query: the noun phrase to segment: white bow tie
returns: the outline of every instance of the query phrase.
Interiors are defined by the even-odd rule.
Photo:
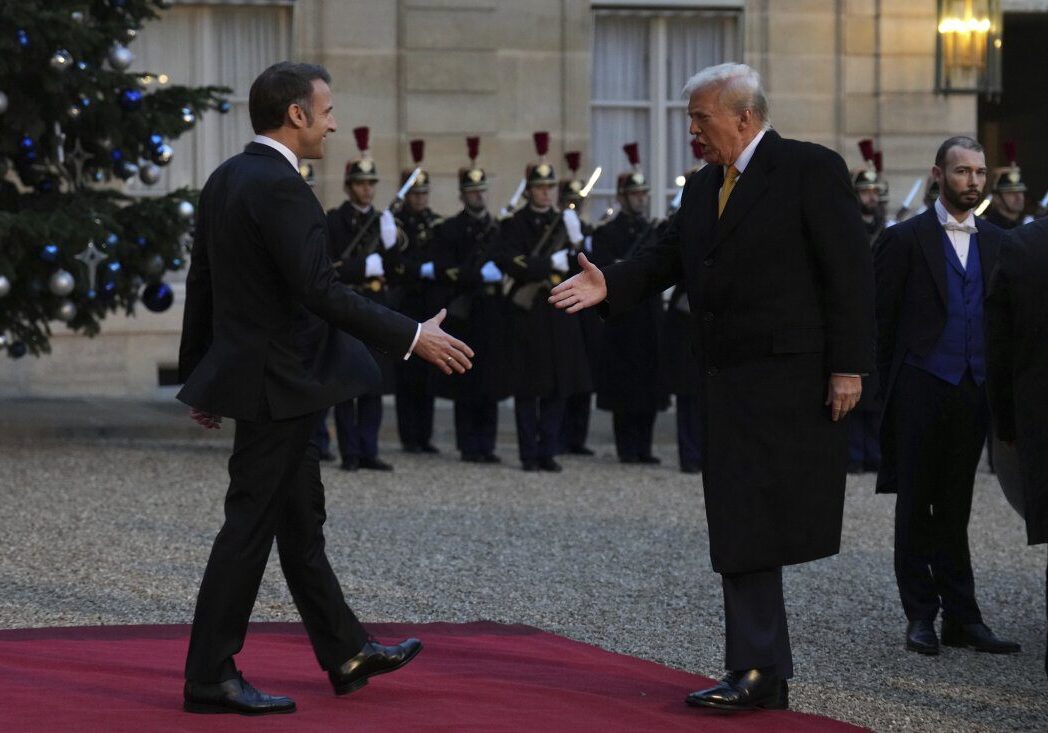
[[[977,233],[977,227],[973,225],[952,220],[948,220],[943,226],[946,231],[953,231],[964,232],[969,234],[973,234]]]

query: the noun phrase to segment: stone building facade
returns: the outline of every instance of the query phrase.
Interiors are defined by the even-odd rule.
[[[935,89],[936,1],[932,0],[528,0],[212,0],[208,2],[177,2],[162,21],[146,28],[132,47],[147,70],[167,72],[173,83],[222,83],[234,87],[234,114],[202,122],[196,133],[176,146],[176,164],[162,185],[202,185],[211,169],[250,139],[245,97],[253,75],[269,62],[290,57],[324,64],[332,72],[339,132],[328,140],[327,157],[315,163],[316,193],[326,208],[341,202],[343,163],[356,152],[351,129],[361,124],[371,127],[372,151],[381,175],[376,203],[383,206],[396,191],[400,170],[410,166],[409,139],[426,140],[425,166],[433,178],[431,204],[441,214],[457,209],[456,170],[466,163],[465,135],[481,136],[480,164],[493,174],[490,198],[493,209],[507,201],[534,153],[530,134],[537,129],[551,132],[551,163],[562,169],[565,150],[583,151],[583,175],[598,163],[606,170],[595,191],[601,209],[610,201],[610,183],[626,163],[614,133],[640,140],[644,164],[655,182],[653,208],[660,213],[673,192],[673,179],[690,165],[681,83],[702,64],[741,59],[761,71],[769,94],[772,124],[785,136],[809,139],[838,150],[852,166],[860,164],[856,141],[872,136],[883,150],[894,209],[916,178],[927,176],[937,144],[950,134],[978,132],[978,98],[973,95],[937,95]],[[65,335],[57,323],[52,355],[6,362],[0,370],[0,394],[29,396],[108,395],[143,397],[171,395],[174,387],[163,385],[177,360],[183,277],[172,276],[177,303],[166,313],[108,318],[96,339]],[[1048,0],[1004,0],[1005,12],[1048,13]]]

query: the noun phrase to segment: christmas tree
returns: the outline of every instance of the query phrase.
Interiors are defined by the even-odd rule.
[[[190,242],[196,192],[185,188],[162,196],[132,197],[123,192],[121,183],[137,176],[144,184],[156,184],[173,153],[170,143],[195,125],[198,116],[209,110],[229,111],[226,87],[155,86],[156,73],[130,70],[135,59],[130,46],[145,22],[158,19],[158,11],[171,5],[170,0],[48,0],[42,3],[0,0],[0,346],[12,357],[50,352],[51,323],[60,321],[73,330],[91,336],[99,332],[101,319],[119,309],[131,315],[140,300],[150,310],[161,311],[172,305],[172,290],[163,280],[165,272],[181,268]]]

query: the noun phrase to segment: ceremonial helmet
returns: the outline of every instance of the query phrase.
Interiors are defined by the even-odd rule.
[[[876,164],[876,156],[872,139],[862,139],[858,144],[864,163],[862,167],[853,172],[853,187],[855,191],[875,189],[880,190],[881,186],[879,171]]]
[[[570,151],[565,153],[565,157],[568,169],[571,171],[570,177],[560,181],[559,186],[559,200],[563,206],[570,203],[578,203],[581,199],[581,192],[585,184],[578,177],[578,171],[580,166],[581,154],[579,151]]]
[[[617,176],[616,193],[622,195],[634,192],[646,192],[650,190],[650,186],[640,169],[639,147],[637,142],[624,144],[623,149],[633,170],[621,173]]]
[[[379,180],[376,167],[369,153],[369,127],[362,126],[354,128],[353,132],[360,155],[359,157],[348,161],[345,168],[344,179],[346,183],[365,181],[366,182],[375,182]]]
[[[557,179],[553,167],[546,161],[549,145],[549,133],[544,131],[533,133],[534,144],[538,157],[538,161],[526,167],[525,175],[527,187],[546,185],[557,185]]]
[[[422,162],[424,155],[424,141],[420,139],[410,140],[410,149],[413,161],[415,165],[413,168],[401,170],[400,184],[403,185],[408,179],[414,170],[414,167],[419,167]],[[415,193],[429,193],[429,176],[428,172],[424,170],[420,170],[419,174],[409,191]]]
[[[479,153],[479,137],[474,136],[466,138],[468,156],[470,160],[470,167],[461,167],[458,172],[459,188],[460,192],[475,191],[485,191],[488,187],[486,172],[475,163]]]
[[[1009,165],[996,170],[994,182],[992,189],[993,193],[1027,192],[1027,188],[1022,178],[1020,169],[1016,162],[1016,143],[1010,140],[1003,143],[1005,157],[1008,161]]]

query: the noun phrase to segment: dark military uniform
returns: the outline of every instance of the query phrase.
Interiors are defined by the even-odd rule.
[[[652,450],[653,428],[657,412],[669,405],[660,386],[658,362],[659,353],[658,336],[662,313],[662,294],[654,294],[631,310],[610,317],[605,321],[600,351],[601,370],[596,377],[597,407],[613,412],[613,426],[619,459],[624,462],[653,462]],[[596,230],[593,237],[593,263],[602,268],[630,257],[655,237],[655,225],[645,217],[621,211],[616,217]]]
[[[512,389],[514,396],[520,458],[526,467],[539,461],[550,461],[559,451],[559,436],[566,398],[592,389],[579,319],[547,303],[548,287],[543,286],[536,294],[529,310],[515,305],[510,307],[513,339]],[[503,222],[501,254],[497,261],[502,271],[520,285],[558,281],[563,277],[554,271],[550,262],[550,254],[568,245],[556,209],[540,212],[527,206]],[[556,226],[553,236],[561,240],[546,252],[533,256],[532,251],[550,225]]]
[[[702,464],[702,441],[698,386],[700,381],[699,362],[695,352],[696,340],[689,302],[685,289],[678,285],[672,292],[667,309],[663,317],[659,343],[659,358],[660,380],[665,394],[673,394],[675,403],[678,453],[681,471],[688,473],[698,473]]]
[[[511,344],[507,300],[502,296],[502,282],[484,282],[480,270],[497,256],[499,225],[486,211],[479,217],[464,210],[457,215],[444,221],[437,233],[434,258],[437,281],[451,289],[447,318],[444,323],[444,330],[469,344],[474,351],[473,368],[464,374],[451,377],[437,376],[436,395],[454,400],[456,446],[464,460],[472,462],[496,462],[494,455],[497,434],[498,402],[511,394],[511,382],[507,375],[511,366],[509,359]]]
[[[447,301],[447,287],[423,278],[419,273],[422,265],[433,261],[435,231],[442,219],[428,208],[420,212],[412,212],[405,205],[398,214],[397,219],[407,238],[407,244],[391,274],[395,306],[398,311],[420,322],[432,318]],[[409,452],[435,452],[432,443],[434,412],[433,380],[436,372],[425,362],[416,358],[398,363],[396,373],[396,405],[398,432],[403,448]]]
[[[384,278],[365,277],[365,260],[368,255],[377,252],[387,261],[392,261],[393,256],[387,253],[379,238],[379,214],[373,207],[363,212],[347,200],[339,207],[328,212],[329,254],[334,261],[342,260],[338,270],[341,280],[372,301],[389,307],[388,291]],[[382,418],[382,394],[392,394],[395,384],[393,358],[371,348],[372,355],[382,371],[382,385],[374,391],[336,405],[334,409],[336,430],[339,451],[344,467],[359,459],[375,459],[378,452],[378,433]],[[345,249],[366,226],[354,250],[343,257]]]

